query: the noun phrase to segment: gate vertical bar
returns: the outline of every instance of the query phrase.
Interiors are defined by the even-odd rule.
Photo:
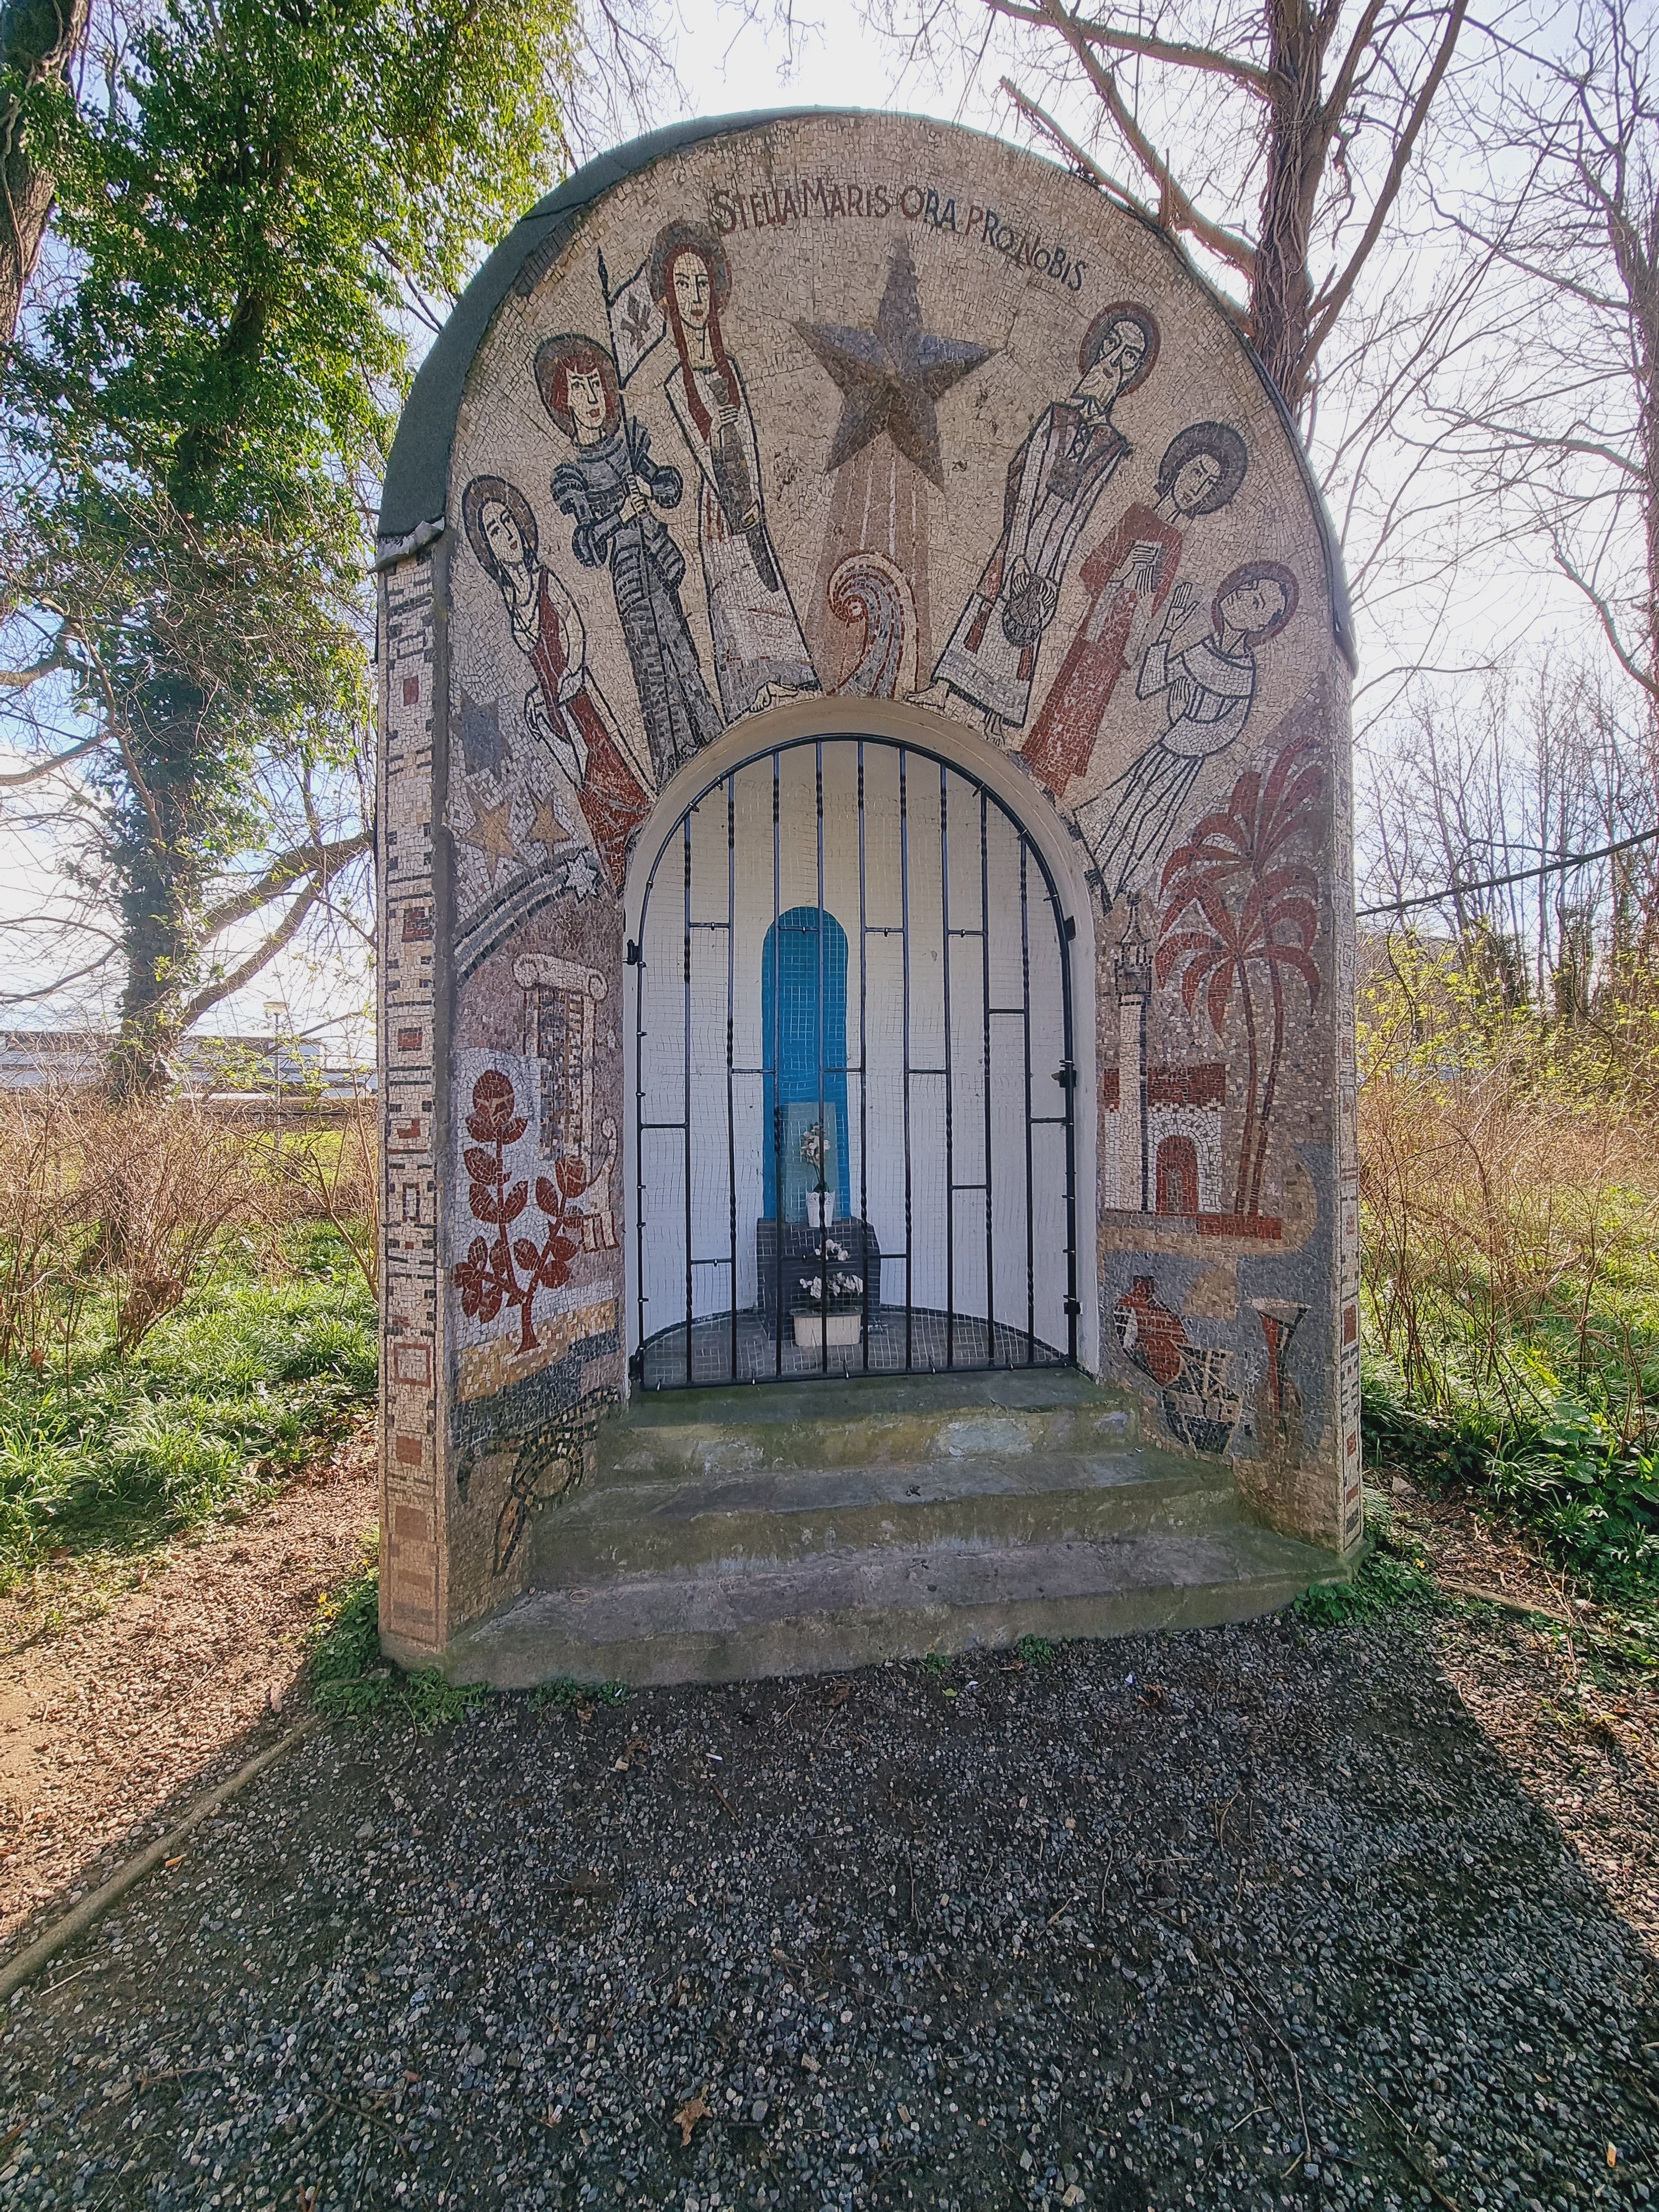
[[[683,1047],[684,1072],[683,1114],[685,1318],[685,1378],[688,1388],[694,1381],[693,1347],[694,1286],[693,1251],[693,1209],[691,1173],[692,932],[692,867],[693,864],[692,810],[684,817],[684,1022]]]
[[[906,1295],[905,1299],[905,1369],[910,1370],[914,1363],[914,1218],[912,1158],[910,1035],[911,1011],[911,983],[909,947],[909,848],[908,802],[908,749],[901,746],[898,750],[900,830],[901,935],[902,980],[902,1053]]]
[[[987,1358],[989,1364],[996,1365],[992,1083],[992,1035],[989,905],[988,825],[988,796],[982,786],[980,791],[981,917],[983,1091],[984,1191],[985,1212]]]
[[[1069,927],[1051,882],[1048,896],[1056,933],[1061,987],[1063,1039],[1066,1066],[1072,1079],[1064,1087],[1064,1133],[1066,1273],[1067,1360],[1076,1364],[1079,1313],[1075,1163],[1075,1064]]]
[[[860,914],[859,1084],[860,1097],[860,1176],[859,1214],[861,1225],[860,1254],[862,1275],[861,1314],[861,1365],[867,1373],[870,1363],[870,1305],[868,1166],[867,913],[866,783],[865,742],[860,738],[857,748],[857,804]]]
[[[773,879],[774,896],[771,939],[773,949],[773,1017],[770,1036],[763,1041],[763,1062],[769,1059],[772,1073],[774,1176],[774,1203],[773,1298],[775,1339],[775,1376],[782,1374],[784,1250],[783,1194],[780,1040],[781,990],[780,931],[781,881],[781,753],[775,749],[771,756],[773,780]]]
[[[646,1037],[645,1004],[647,970],[645,954],[645,920],[648,910],[651,884],[647,882],[640,916],[641,939],[635,946],[635,1235],[636,1273],[636,1354],[641,1386],[645,1384],[644,1348],[646,1344],[645,1231],[646,1225],[644,1154],[645,1112],[644,1046]]]
[[[946,1369],[955,1364],[955,1272],[954,1214],[955,1205],[953,1039],[948,813],[948,768],[939,763],[939,840],[943,989],[943,1060],[945,1088],[946,1350]]]
[[[737,1267],[737,1218],[735,1162],[734,1029],[735,996],[735,806],[736,771],[727,777],[728,908],[726,931],[727,957],[726,1046],[728,1194],[728,1293],[730,1320],[729,1380],[736,1381],[738,1364],[738,1310],[736,1302]]]
[[[829,1316],[830,1301],[826,1166],[828,1146],[824,1014],[824,951],[825,933],[824,882],[823,749],[821,740],[815,747],[817,987],[816,1006],[819,1157],[817,1164],[817,1242],[819,1248],[818,1279],[821,1286],[820,1313],[820,1370],[828,1371]]]
[[[1029,849],[1023,836],[1020,845],[1020,908],[1024,1065],[1024,1125],[1027,1317],[1025,1363],[1030,1366],[1035,1361],[1035,1191],[1032,1084],[1033,1073],[1029,895]]]

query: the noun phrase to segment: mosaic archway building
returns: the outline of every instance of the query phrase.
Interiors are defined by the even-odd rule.
[[[381,519],[380,914],[385,1126],[383,1638],[392,1654],[511,1683],[566,1674],[641,1680],[804,1668],[1011,1637],[1242,1616],[1337,1571],[1360,1536],[1347,609],[1331,532],[1284,408],[1221,308],[1159,235],[1079,180],[987,137],[912,118],[809,111],[682,125],[592,164],[521,221],[469,289],[418,377],[392,459]]]

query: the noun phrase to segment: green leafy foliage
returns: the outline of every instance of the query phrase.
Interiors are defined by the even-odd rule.
[[[1482,1495],[1583,1583],[1652,1607],[1659,1589],[1659,1174],[1650,1102],[1656,1045],[1654,1012],[1642,1000],[1617,1000],[1591,1025],[1545,1020],[1508,987],[1497,945],[1428,949],[1396,939],[1361,997],[1362,1317],[1366,1344],[1362,1417],[1367,1462],[1401,1469],[1430,1490],[1456,1485]]]
[[[380,1649],[378,1569],[371,1554],[354,1574],[321,1602],[307,1676],[313,1703],[331,1718],[400,1717],[422,1731],[463,1718],[490,1694],[484,1685],[451,1683],[437,1668],[406,1673],[382,1658]]]
[[[310,1228],[289,1239],[295,1272],[274,1281],[231,1263],[191,1292],[129,1358],[117,1356],[110,1297],[88,1308],[81,1337],[66,1370],[19,1364],[0,1372],[0,1577],[15,1574],[56,1550],[114,1549],[150,1543],[248,1498],[296,1469],[373,1410],[378,1369],[374,1310],[349,1251],[331,1231]]]
[[[1056,1648],[1050,1640],[1035,1634],[1027,1634],[1019,1638],[1015,1646],[1016,1655],[1022,1662],[1029,1667],[1040,1668],[1051,1664],[1056,1657]]]
[[[1659,1581],[1659,1452],[1626,1446],[1597,1413],[1564,1397],[1558,1401],[1549,1420],[1529,1437],[1504,1436],[1493,1453],[1486,1481],[1499,1503],[1543,1530],[1556,1554],[1609,1587]]]
[[[1298,1595],[1292,1608],[1299,1619],[1311,1626],[1334,1626],[1363,1622],[1396,1610],[1422,1613],[1443,1609],[1446,1601],[1433,1579],[1428,1562],[1409,1528],[1403,1526],[1383,1498],[1368,1490],[1366,1496],[1367,1548],[1352,1572],[1344,1580],[1317,1583]]]
[[[9,359],[7,440],[14,487],[0,530],[0,599],[13,630],[58,645],[64,708],[103,732],[83,826],[86,879],[113,901],[128,974],[124,1010],[132,1079],[147,1084],[209,982],[209,944],[228,869],[268,842],[284,793],[301,850],[328,842],[313,781],[360,748],[368,721],[366,526],[409,373],[408,331],[425,298],[457,291],[474,259],[556,175],[562,156],[562,96],[574,64],[573,0],[170,0],[137,33],[100,105],[72,111],[63,98],[29,125],[52,144],[67,283]],[[303,890],[302,866],[276,886]]]

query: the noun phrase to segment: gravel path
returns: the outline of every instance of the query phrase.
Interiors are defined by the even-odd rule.
[[[1553,1665],[1520,1627],[1391,1620],[1308,1632],[1287,1619],[1175,1638],[1069,1646],[1043,1667],[984,1653],[941,1671],[894,1666],[834,1680],[650,1692],[581,1709],[502,1698],[431,1738],[367,1724],[312,1740],[0,2016],[0,2199],[8,2206],[578,2206],[952,2208],[1342,2205],[1553,2208],[1646,2203],[1659,2183],[1659,1977],[1536,1795],[1474,1721],[1449,1676],[1485,1638],[1487,1669]],[[1653,1777],[1633,1758],[1619,1794],[1624,1853],[1652,1856]]]
[[[0,1599],[0,1942],[16,1936],[42,1907],[82,1893],[165,1827],[201,1790],[235,1770],[281,1730],[319,1596],[358,1563],[379,1505],[373,1435],[366,1431],[244,1517],[227,1518],[137,1560],[78,1562],[42,1571]]]

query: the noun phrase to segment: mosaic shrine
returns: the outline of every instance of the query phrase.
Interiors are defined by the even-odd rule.
[[[889,1357],[900,1298],[936,1358],[1067,1358],[1144,1392],[1170,1442],[1227,1458],[1267,1518],[1341,1550],[1359,1534],[1346,615],[1328,528],[1285,415],[1222,312],[1157,235],[1088,186],[993,139],[905,118],[805,113],[624,150],[514,234],[478,281],[453,421],[422,423],[419,386],[399,445],[447,437],[447,483],[429,513],[383,520],[381,793],[387,1629],[392,1648],[428,1651],[520,1586],[532,1514],[582,1478],[604,1414],[665,1376],[694,1342],[839,1351],[850,1372]],[[927,1091],[916,1073],[955,1042],[961,1073]]]

